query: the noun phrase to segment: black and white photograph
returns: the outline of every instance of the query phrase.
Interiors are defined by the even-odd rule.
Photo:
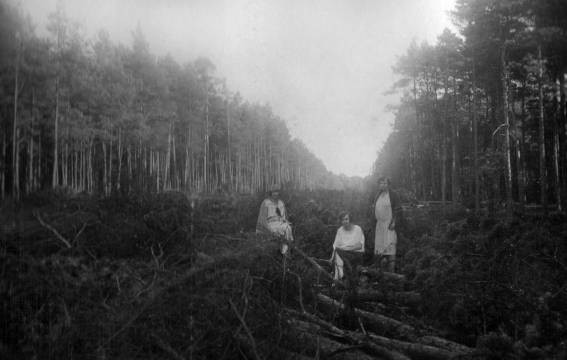
[[[212,359],[289,360],[567,360],[567,0],[0,0],[0,360]]]

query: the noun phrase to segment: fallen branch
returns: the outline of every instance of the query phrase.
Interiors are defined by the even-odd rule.
[[[414,358],[426,360],[446,360],[454,358],[456,354],[450,351],[432,346],[416,343],[407,342],[399,340],[391,339],[373,334],[369,334],[370,339],[374,342],[389,349],[395,349],[407,355],[411,358]]]
[[[354,314],[362,319],[366,327],[366,328],[383,333],[400,337],[411,341],[417,337],[416,334],[415,328],[409,325],[394,319],[378,314],[373,313],[356,308],[354,310]],[[318,294],[317,298],[323,305],[334,309],[345,310],[346,306],[342,303],[327,296],[322,294]]]
[[[71,243],[60,234],[55,228],[44,221],[41,217],[39,213],[40,212],[34,211],[34,215],[41,225],[51,231],[59,240],[65,244],[66,248],[70,248],[72,247]]]
[[[156,344],[165,352],[170,355],[173,359],[178,360],[186,360],[185,357],[184,357],[174,350],[169,344],[159,337],[156,333],[152,332],[151,331],[151,336],[156,340]]]
[[[461,344],[445,339],[435,336],[423,336],[418,339],[421,344],[428,345],[440,348],[455,353],[461,354],[465,354],[469,353],[473,351],[473,349]]]
[[[305,312],[304,303],[303,305],[302,286],[302,281],[300,276],[296,273],[288,270],[288,272],[296,277],[298,281],[299,303],[302,311]]]
[[[88,225],[88,223],[84,222],[81,228],[74,237],[73,239],[73,243],[76,244],[78,238],[86,228]]]
[[[245,331],[250,341],[250,346],[256,360],[260,360],[261,359],[257,351],[257,348],[255,340],[250,330],[246,324],[244,319],[243,318],[238,312],[235,305],[234,304],[230,298],[229,300],[228,299],[229,303],[230,304],[233,311],[237,317]]]
[[[334,337],[346,339],[349,343],[361,346],[365,345],[370,349],[381,352],[381,356],[390,359],[411,358],[429,360],[445,360],[452,359],[459,355],[470,353],[472,349],[463,346],[453,351],[431,345],[427,345],[420,343],[414,343],[392,339],[370,333],[366,335],[351,331],[338,328],[332,324],[325,321],[312,314],[306,313],[300,313],[294,310],[286,309],[287,313],[296,318],[301,318],[311,325],[302,324],[300,329],[306,332],[317,333],[324,333]],[[290,324],[294,324],[292,320]]]
[[[311,314],[297,314],[309,321],[305,322],[300,320],[290,320],[290,325],[296,327],[299,332],[304,333],[327,334],[337,339],[341,339],[348,344],[341,344],[339,348],[332,352],[351,350],[359,350],[364,349],[370,354],[379,356],[384,359],[391,360],[410,360],[410,358],[394,349],[390,349],[375,343],[369,338],[362,334],[346,330],[340,329],[331,324],[324,321]],[[326,337],[320,337],[320,343],[331,344],[336,344],[337,340],[330,339]],[[361,359],[361,355],[358,351],[352,354],[352,358]],[[311,321],[315,318],[318,319],[313,322]]]
[[[402,305],[416,306],[420,304],[421,300],[421,296],[419,293],[411,291],[401,292],[385,292],[378,290],[369,290],[363,289],[357,291],[356,298],[356,302],[379,302],[390,301]],[[344,291],[336,291],[331,293],[332,297],[336,299],[345,296],[347,293]]]
[[[322,259],[315,259],[309,256],[291,242],[283,240],[281,242],[285,243],[298,254],[310,263],[319,273],[324,275],[328,279],[334,283],[342,287],[345,287],[344,283],[340,281],[335,280],[333,276],[322,267],[317,261],[319,261]]]
[[[459,354],[466,354],[472,351],[469,347],[452,341],[435,336],[419,336],[415,328],[412,326],[391,318],[378,314],[354,308],[355,315],[364,321],[367,328],[406,340],[417,345],[433,347],[453,353],[453,355]],[[317,294],[318,300],[326,306],[343,310],[345,309],[345,305],[340,302],[330,298],[322,294]],[[436,352],[425,348],[419,351],[425,352],[429,352],[434,355],[429,356],[444,356],[443,352]]]
[[[104,341],[101,346],[105,347],[111,343],[116,337],[132,325],[153,303],[157,299],[161,297],[161,295],[170,289],[176,287],[197,275],[213,267],[216,262],[213,262],[197,268],[192,268],[183,275],[166,286],[153,292],[151,296],[139,307],[137,312],[132,315],[121,327]]]
[[[288,333],[290,339],[293,339],[290,344],[293,351],[301,351],[325,359],[330,359],[334,356],[340,354],[339,358],[347,360],[371,360],[373,357],[362,352],[360,344],[342,343],[325,335],[327,332],[323,330],[320,326],[312,323],[296,319],[292,319],[288,321],[289,326]],[[334,335],[341,335],[339,334],[331,334]]]
[[[365,267],[361,267],[361,273],[369,276],[374,279],[378,280],[382,280],[390,281],[398,283],[405,283],[406,279],[405,275],[401,274],[393,273]]]

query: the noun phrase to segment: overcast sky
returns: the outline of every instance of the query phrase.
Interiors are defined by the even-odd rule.
[[[453,8],[455,0],[146,0],[62,0],[68,16],[82,24],[87,36],[92,36],[100,29],[106,29],[116,43],[131,44],[132,32],[139,23],[150,44],[151,51],[159,56],[169,53],[182,63],[203,56],[210,58],[217,68],[217,77],[226,78],[229,89],[239,91],[246,100],[270,104],[274,112],[285,120],[293,136],[299,138],[333,173],[367,176],[378,151],[390,132],[393,116],[385,110],[386,105],[398,102],[396,97],[383,95],[396,79],[391,69],[397,57],[405,53],[412,40],[434,42],[445,27],[451,27],[447,12]],[[25,11],[30,13],[40,33],[44,31],[47,15],[54,11],[57,0],[12,0],[21,4]]]

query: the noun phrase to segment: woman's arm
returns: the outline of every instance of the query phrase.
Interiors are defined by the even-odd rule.
[[[263,232],[267,230],[268,229],[267,224],[267,217],[268,213],[267,211],[267,207],[265,203],[266,200],[264,200],[261,205],[260,208],[256,226],[256,231],[259,232]]]
[[[392,207],[392,219],[389,225],[389,230],[395,230],[401,209],[401,207],[397,193],[392,191],[389,191],[391,207]]]
[[[358,230],[359,229],[360,244],[361,246],[360,250],[361,252],[365,252],[365,239],[364,234],[361,228],[359,226]]]

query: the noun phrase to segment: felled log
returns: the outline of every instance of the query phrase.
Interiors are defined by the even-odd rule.
[[[420,304],[421,300],[421,295],[417,292],[412,291],[398,292],[386,292],[378,290],[365,289],[357,291],[355,302],[384,302],[386,301],[401,305],[416,306]],[[336,291],[331,294],[336,300],[338,296],[344,297],[348,294],[344,291]],[[336,296],[332,295],[336,294]]]
[[[338,354],[341,354],[340,358],[347,360],[351,359],[355,360],[370,360],[375,358],[362,352],[359,345],[348,343],[342,343],[336,340],[329,338],[327,334],[319,325],[296,319],[291,319],[287,322],[289,326],[288,333],[295,340],[287,346],[294,352],[301,352],[313,356],[317,355],[321,358],[330,358]]]
[[[399,284],[403,284],[407,281],[405,275],[389,272],[387,272],[376,269],[365,267],[361,267],[361,273],[366,275],[376,280],[382,280],[394,282]]]
[[[356,332],[341,329],[319,318],[312,314],[304,313],[300,313],[293,310],[286,310],[296,317],[300,317],[312,325],[302,327],[303,331],[312,333],[316,331],[329,335],[342,338],[362,346],[365,344],[371,348],[377,349],[381,349],[383,358],[394,359],[407,358],[429,360],[445,360],[452,359],[459,355],[468,353],[472,350],[464,346],[458,351],[451,351],[446,349],[419,343],[415,343],[392,339],[370,333],[366,335]]]
[[[328,259],[312,258],[315,262],[323,268],[328,271],[332,271],[332,263]]]
[[[431,346],[451,352],[455,354],[466,354],[472,351],[469,347],[452,341],[435,336],[420,336],[414,327],[394,319],[381,315],[355,308],[353,313],[362,320],[366,328],[376,332],[418,344]],[[319,293],[317,296],[319,302],[325,306],[340,310],[345,310],[346,306],[340,302]]]
[[[354,310],[354,314],[359,317],[367,328],[382,334],[393,335],[404,339],[411,340],[416,338],[416,331],[412,326],[391,318],[378,314],[373,313],[356,308]],[[320,303],[326,307],[338,310],[345,310],[346,306],[342,303],[327,296],[322,294],[318,294],[317,298]]]
[[[378,355],[380,359],[395,360],[411,360],[407,357],[394,349],[390,349],[379,345],[370,340],[362,334],[340,329],[317,318],[318,322],[304,321],[295,319],[291,319],[289,323],[294,328],[304,337],[311,337],[313,341],[317,341],[319,345],[319,356],[323,358],[329,358],[340,353],[342,359],[375,359]],[[331,336],[336,339],[341,339],[344,343],[328,338]],[[361,351],[363,349],[372,355],[368,355]],[[310,319],[316,318],[313,314]],[[304,317],[309,315],[304,313]]]
[[[445,339],[435,336],[423,336],[418,339],[420,343],[427,345],[433,346],[450,351],[456,353],[462,354],[471,353],[472,349],[464,345]]]
[[[342,282],[335,280],[333,276],[318,263],[322,260],[310,257],[292,242],[286,241],[282,241],[285,243],[296,253],[310,263],[319,273],[323,275],[329,280],[339,286],[344,287],[344,285]]]
[[[367,334],[373,342],[389,349],[394,349],[409,356],[411,359],[436,360],[447,360],[455,357],[456,353],[445,349],[418,343],[407,342],[399,340],[391,339],[373,334]]]
[[[273,344],[268,345],[264,344],[264,348],[269,348],[270,358],[284,359],[293,360],[309,360],[313,358],[293,351],[291,351],[288,349],[284,349]],[[242,334],[236,334],[234,339],[237,341],[241,351],[245,354],[247,358],[251,358],[252,359],[256,358],[253,347],[250,343],[248,337]]]

